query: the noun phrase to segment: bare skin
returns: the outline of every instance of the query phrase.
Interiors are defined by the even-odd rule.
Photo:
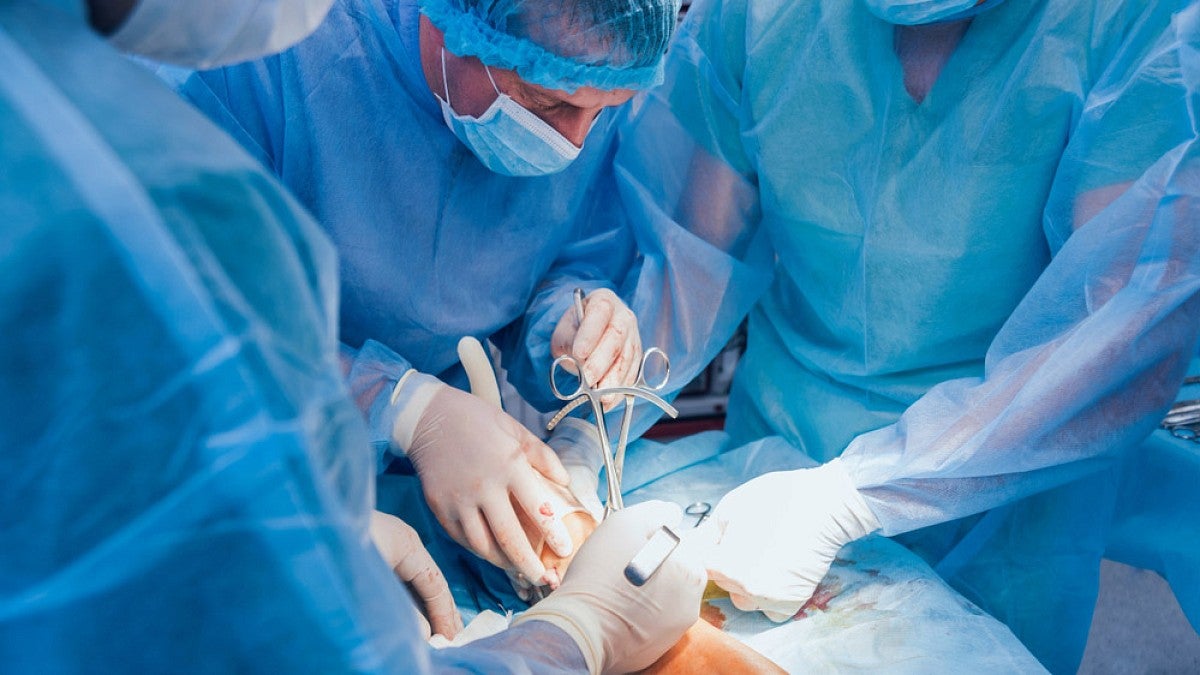
[[[594,120],[603,108],[619,106],[631,99],[635,92],[629,89],[604,90],[582,86],[573,93],[544,87],[524,81],[515,71],[486,66],[477,58],[459,56],[445,50],[445,81],[442,76],[443,34],[422,14],[419,29],[420,57],[425,78],[432,94],[443,99],[448,89],[450,106],[460,115],[480,116],[498,96],[488,76],[489,69],[499,90],[552,126],[577,147],[581,147]]]

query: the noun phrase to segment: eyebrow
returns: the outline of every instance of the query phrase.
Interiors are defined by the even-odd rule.
[[[536,89],[522,81],[520,84],[522,93],[526,98],[539,105],[547,107],[559,106],[578,107],[570,102],[555,98]]]

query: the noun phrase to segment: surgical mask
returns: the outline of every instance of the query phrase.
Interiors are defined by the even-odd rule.
[[[140,0],[126,20],[109,39],[117,48],[159,61],[192,68],[205,69],[253,59],[284,50],[309,35],[322,22],[334,0]]]
[[[887,22],[900,25],[920,25],[959,20],[968,18],[997,5],[1004,0],[906,0],[864,0],[868,8],[873,14]]]
[[[450,104],[445,65],[445,49],[441,51],[444,98],[438,97],[445,123],[451,130],[490,171],[509,176],[539,176],[552,174],[563,170],[579,155],[581,148],[577,147],[550,125],[499,90],[486,64],[485,69],[498,97],[480,117],[455,114]]]

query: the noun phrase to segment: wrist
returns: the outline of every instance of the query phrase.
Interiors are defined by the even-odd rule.
[[[603,452],[600,446],[595,425],[581,418],[575,417],[566,417],[559,422],[546,444],[553,449],[563,464],[589,468],[598,476],[604,462]]]
[[[440,387],[445,385],[435,377],[410,369],[402,376],[393,389],[389,401],[389,413],[393,418],[389,449],[394,453],[404,455],[411,449],[419,421]]]
[[[848,536],[847,543],[858,539],[881,529],[879,521],[854,484],[844,463],[837,457],[814,470],[823,472],[822,479],[828,483],[837,496],[835,503],[841,506],[840,513],[836,514],[836,519]]]
[[[576,643],[586,663],[588,671],[594,675],[598,675],[603,671],[604,661],[603,645],[598,637],[600,633],[600,627],[594,612],[584,604],[562,594],[556,594],[543,600],[515,619],[512,624],[513,627],[529,622],[542,621],[550,624],[561,630]]]

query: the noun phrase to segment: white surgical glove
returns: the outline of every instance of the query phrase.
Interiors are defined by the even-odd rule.
[[[698,618],[701,599],[706,579],[695,550],[684,540],[646,584],[637,588],[624,577],[624,567],[662,525],[678,526],[683,514],[677,505],[664,502],[646,502],[616,512],[603,522],[583,545],[567,573],[560,588],[516,619],[513,625],[535,620],[546,621],[562,629],[579,645],[591,673],[622,673],[640,671],[651,664],[671,647]]]
[[[719,503],[703,527],[715,531],[710,535],[717,543],[708,554],[707,566],[710,579],[729,592],[733,605],[744,611],[761,610],[771,621],[782,622],[794,616],[810,598],[840,549],[846,544],[879,529],[878,521],[853,485],[840,461],[836,459],[816,468],[769,473],[751,480],[727,494]]]
[[[637,378],[642,356],[642,346],[636,316],[612,290],[598,288],[583,299],[584,310],[583,321],[579,322],[573,305],[562,316],[551,336],[551,353],[554,358],[569,353],[582,364],[586,381],[595,388],[632,385]],[[603,400],[604,409],[609,410],[622,399],[618,396],[605,396]]]
[[[571,555],[573,544],[547,489],[539,482],[538,473],[565,487],[570,478],[553,452],[510,416],[484,400],[444,384],[430,376],[410,370],[395,388],[407,399],[393,426],[393,444],[403,449],[417,471],[428,504],[448,535],[494,565],[515,570],[541,585],[557,586],[560,580],[541,563],[521,525],[516,509],[520,509],[554,551],[563,556]]]
[[[463,623],[445,579],[412,527],[393,515],[376,511],[371,514],[370,533],[375,545],[384,559],[399,579],[411,588],[424,606],[428,620],[420,615],[426,640],[432,632],[451,639],[463,628]]]
[[[577,501],[598,521],[603,517],[603,506],[598,496],[599,474],[603,464],[603,452],[600,446],[595,425],[583,419],[572,417],[568,417],[561,420],[546,443],[553,449],[568,474],[569,479],[568,488]]]

